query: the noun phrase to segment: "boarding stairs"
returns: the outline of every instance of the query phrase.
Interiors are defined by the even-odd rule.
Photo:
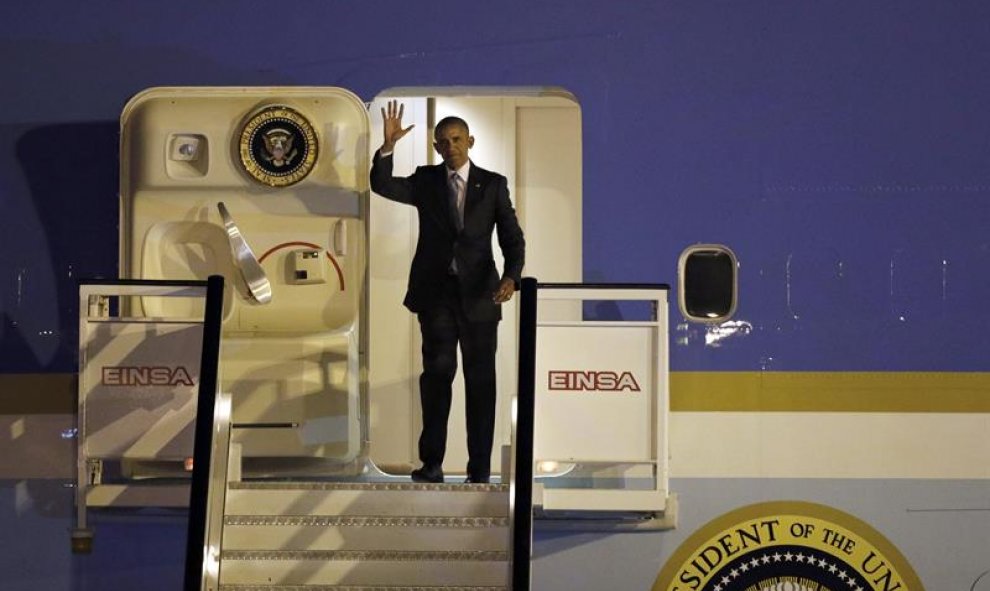
[[[240,445],[232,442],[232,430],[245,427],[231,424],[231,395],[218,391],[218,376],[206,368],[218,368],[220,331],[218,322],[205,325],[197,418],[184,591],[528,591],[532,533],[532,403],[517,404],[517,417],[511,447],[503,450],[502,482],[490,484],[459,483],[427,484],[386,476],[372,469],[349,481],[337,479],[242,479]],[[531,379],[520,387],[531,395],[535,340],[521,340],[520,361],[531,371],[519,372]],[[222,283],[207,298],[206,309],[220,319]],[[535,301],[535,283],[526,284],[523,297]]]
[[[180,326],[203,340],[200,363],[184,359],[183,366],[199,369],[198,393],[194,395],[195,438],[191,456],[192,479],[188,494],[189,519],[184,591],[262,590],[331,591],[530,590],[533,505],[550,526],[602,527],[608,529],[664,529],[675,526],[676,505],[667,492],[666,460],[666,353],[656,348],[665,341],[666,302],[641,286],[626,287],[544,284],[540,293],[550,313],[557,300],[569,307],[536,322],[537,281],[523,279],[519,327],[519,381],[514,405],[511,446],[503,449],[500,484],[420,484],[387,475],[358,457],[343,476],[286,480],[271,464],[264,470],[268,478],[243,479],[241,438],[231,436],[238,429],[290,428],[280,423],[232,424],[231,394],[219,390],[219,358],[224,290],[223,277],[211,276],[207,282],[119,282],[116,286],[81,289],[80,309],[92,304],[90,293],[117,292],[126,297],[165,296],[200,297],[205,286],[205,316],[201,328]],[[571,417],[565,425],[543,420],[538,434],[534,426],[537,375],[548,388],[577,374],[582,379],[605,372],[557,371],[588,364],[572,350],[578,333],[611,351],[639,351],[639,362],[626,359],[616,367],[631,367],[628,387],[614,379],[611,388],[625,393],[591,398],[607,405],[590,414],[585,407],[571,409],[575,396],[541,397],[545,416]],[[85,547],[93,535],[86,527],[86,506],[95,498],[144,499],[162,487],[107,483],[90,478],[89,466],[103,458],[86,455],[100,448],[99,429],[80,429],[78,526],[73,532],[73,547]],[[654,301],[651,318],[620,323],[570,318],[573,300]],[[102,427],[105,392],[80,389],[80,425]],[[97,378],[81,371],[86,383],[99,381],[99,369],[129,367],[139,360],[125,355],[126,362],[79,363],[81,368],[96,367]],[[97,310],[88,321],[98,332],[127,322]],[[639,424],[637,432],[612,442],[618,449],[598,449],[613,433]],[[155,441],[169,441],[155,430],[179,424],[163,420],[152,426]],[[572,464],[550,480],[544,472],[563,462]],[[542,482],[533,484],[534,459],[541,459]],[[581,346],[579,352],[600,362],[603,353]],[[575,418],[595,416],[594,423],[573,429]],[[535,353],[537,332],[544,346],[540,364]],[[98,353],[116,339],[95,340]],[[640,386],[652,395],[633,396]],[[157,367],[153,359],[140,364]],[[593,446],[573,437],[589,438]]]
[[[332,590],[339,591],[431,590],[492,591],[508,589],[509,565],[509,520],[508,485],[495,484],[424,484],[405,482],[373,482],[361,483],[296,481],[292,482],[231,482],[227,484],[218,567],[218,591]]]
[[[245,427],[230,424],[230,395],[219,393],[214,411],[210,485],[206,494],[207,544],[200,543],[202,581],[187,584],[187,591],[450,591],[493,591],[510,589],[510,504],[508,484],[424,484],[378,474],[361,478],[289,480],[281,479],[241,479],[240,444],[231,442],[232,429]],[[190,522],[197,518],[191,506]]]

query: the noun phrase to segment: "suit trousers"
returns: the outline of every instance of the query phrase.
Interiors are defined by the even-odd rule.
[[[466,318],[456,275],[450,275],[445,281],[442,295],[436,305],[418,314],[422,337],[423,372],[420,377],[420,391],[423,421],[423,428],[419,441],[419,456],[425,466],[441,466],[446,450],[447,426],[452,397],[452,383],[457,371],[456,348],[460,345],[465,386],[467,444],[469,459],[467,470],[469,477],[486,478],[490,475],[490,459],[493,443],[496,402],[496,382],[495,361],[498,321],[472,322]]]

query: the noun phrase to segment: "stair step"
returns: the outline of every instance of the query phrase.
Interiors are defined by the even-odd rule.
[[[508,486],[496,484],[432,484],[401,482],[375,483],[347,483],[302,481],[282,482],[231,482],[227,488],[219,582],[221,591],[506,591],[508,577],[509,518]]]
[[[228,515],[223,519],[226,526],[276,526],[363,527],[423,527],[468,528],[507,527],[509,523],[508,517],[458,517],[424,516],[413,517],[389,516],[280,515],[276,516],[264,515]]]
[[[221,554],[220,586],[233,584],[248,585],[334,585],[365,586],[404,589],[422,587],[462,587],[466,588],[505,587],[508,576],[508,553],[499,551],[261,551],[227,550]]]
[[[228,483],[228,489],[233,490],[366,490],[391,491],[424,491],[428,490],[451,491],[491,492],[508,492],[509,488],[507,484],[440,483],[392,482],[324,482],[302,481],[242,481]]]
[[[228,584],[219,586],[219,591],[507,591],[507,587],[501,586],[413,586],[403,585],[399,586],[387,585],[357,585],[280,585]]]
[[[454,550],[450,551],[350,550],[336,550],[332,551],[310,550],[277,551],[267,550],[222,550],[221,559],[240,561],[292,561],[309,560],[332,561],[351,561],[355,560],[372,561],[390,560],[408,562],[441,561],[486,562],[508,560],[508,552],[502,551]]]
[[[424,550],[436,551],[469,549],[473,550],[504,551],[508,548],[508,518],[438,517],[346,517],[324,516],[242,516],[226,516],[223,534],[223,549],[230,550]]]
[[[446,517],[505,517],[508,513],[508,487],[504,485],[389,483],[243,482],[230,484],[226,498],[226,514],[249,515],[300,515],[406,517],[413,516]]]

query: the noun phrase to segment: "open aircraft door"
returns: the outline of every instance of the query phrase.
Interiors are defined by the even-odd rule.
[[[223,275],[229,286],[224,301],[222,387],[233,399],[234,441],[248,460],[244,469],[264,474],[289,469],[297,473],[360,470],[364,441],[362,423],[367,361],[367,318],[368,118],[364,104],[350,92],[336,88],[152,88],[130,100],[122,115],[120,267],[122,277],[141,279],[203,279],[212,274]],[[148,316],[197,316],[199,302],[174,298],[165,301],[145,299],[138,313]]]

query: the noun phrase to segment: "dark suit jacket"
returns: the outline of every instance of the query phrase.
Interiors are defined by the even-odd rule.
[[[392,177],[393,160],[391,155],[382,158],[376,151],[371,172],[371,186],[374,191],[391,200],[415,206],[418,210],[419,236],[404,303],[414,314],[424,311],[439,300],[452,258],[456,260],[464,310],[471,321],[493,321],[501,319],[501,307],[491,300],[500,280],[492,253],[492,231],[496,232],[505,263],[501,277],[514,279],[518,287],[524,262],[525,241],[510,200],[505,177],[481,168],[472,162],[467,182],[464,209],[464,228],[458,233],[450,204],[446,165],[420,166],[410,177]]]

